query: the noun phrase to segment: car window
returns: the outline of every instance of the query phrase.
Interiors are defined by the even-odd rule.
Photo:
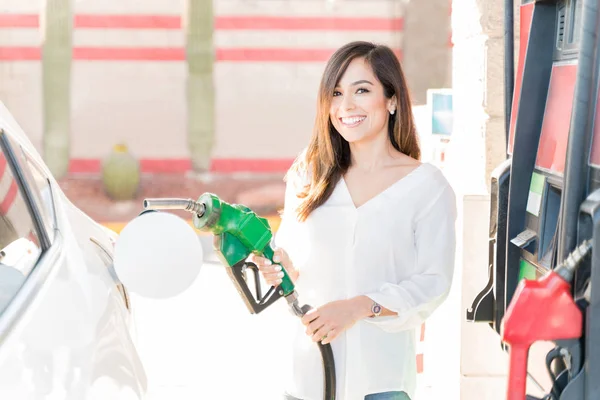
[[[28,207],[3,150],[0,154],[0,314],[12,299],[36,264],[42,252],[42,246]]]
[[[25,155],[24,160],[27,166],[26,176],[32,181],[33,194],[40,210],[44,224],[47,229],[50,239],[53,240],[54,232],[53,232],[56,227],[54,203],[52,195],[51,186],[48,178],[37,165],[34,161]]]

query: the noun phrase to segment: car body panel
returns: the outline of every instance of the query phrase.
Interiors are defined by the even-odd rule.
[[[21,146],[29,158],[49,180],[50,193],[40,194],[46,203],[50,197],[54,209],[51,247],[43,254],[0,316],[0,399],[56,398],[77,400],[98,399],[143,399],[147,387],[146,376],[134,343],[132,315],[126,293],[112,270],[112,252],[116,234],[97,224],[69,201],[45,165],[41,157],[5,107],[0,102],[0,127],[17,143]]]

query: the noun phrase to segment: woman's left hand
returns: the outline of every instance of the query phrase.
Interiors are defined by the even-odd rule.
[[[312,336],[312,340],[316,342],[321,341],[323,345],[329,343],[337,337],[345,330],[350,328],[357,322],[359,318],[356,312],[356,308],[350,300],[341,300],[328,303],[316,309],[310,310],[302,319],[302,323],[307,327],[306,332],[307,336]]]

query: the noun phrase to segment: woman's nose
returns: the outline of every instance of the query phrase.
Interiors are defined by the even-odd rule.
[[[354,108],[353,96],[344,96],[342,100],[342,109],[345,110],[349,110]]]

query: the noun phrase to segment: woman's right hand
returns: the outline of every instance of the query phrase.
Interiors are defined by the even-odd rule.
[[[293,265],[288,254],[282,248],[276,248],[274,251],[273,262],[264,257],[253,254],[248,257],[248,261],[254,263],[258,267],[261,274],[269,286],[278,286],[282,283],[283,273],[283,269],[285,269],[293,283],[297,279],[298,274]]]

